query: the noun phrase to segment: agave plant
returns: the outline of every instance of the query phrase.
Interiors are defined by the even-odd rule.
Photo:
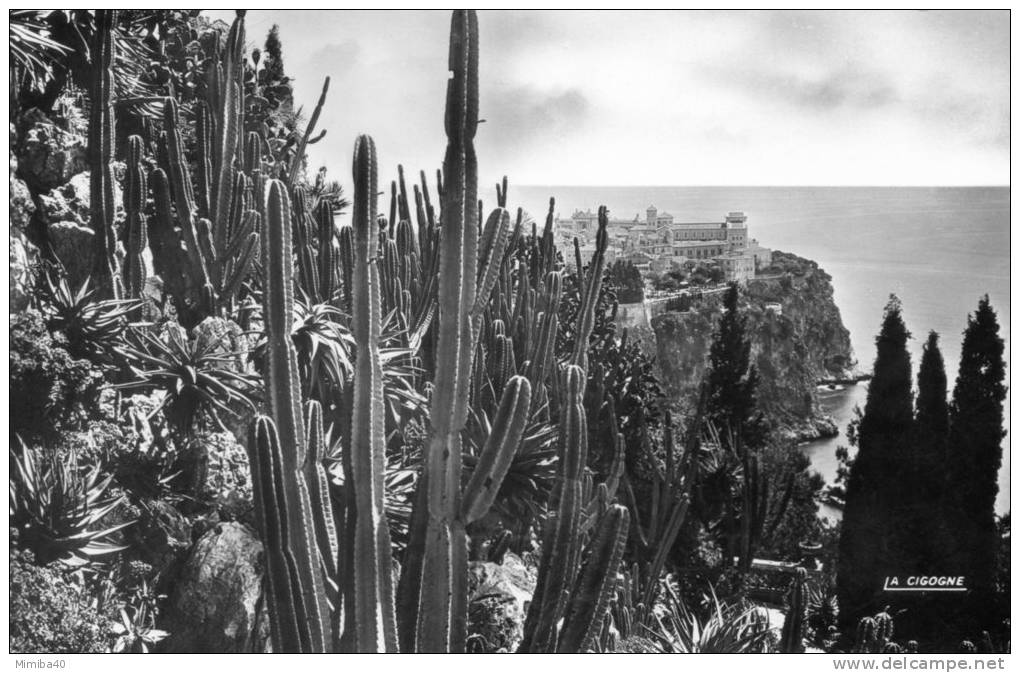
[[[159,338],[144,330],[134,330],[128,333],[132,345],[117,348],[135,379],[115,386],[122,391],[147,393],[158,390],[166,394],[161,406],[169,423],[180,438],[190,436],[198,423],[208,417],[220,430],[229,431],[222,416],[233,417],[244,407],[254,412],[257,408],[255,400],[258,378],[252,374],[236,369],[238,353],[229,352],[224,344],[224,336],[189,340],[180,328],[170,328]]]
[[[492,507],[491,514],[508,522],[531,522],[539,519],[549,499],[556,477],[556,443],[558,428],[542,421],[534,421],[526,429],[519,449],[515,454]],[[482,448],[491,431],[491,422],[484,409],[471,409],[465,440],[465,451],[463,459],[465,483],[473,471]]]
[[[106,528],[100,528],[100,521],[120,503],[121,497],[106,496],[113,475],[102,476],[97,465],[83,475],[73,452],[65,458],[25,446],[19,439],[20,451],[10,450],[9,507],[10,524],[19,530],[19,545],[32,551],[37,562],[42,565],[58,560],[70,565],[85,565],[95,558],[115,553],[125,548],[109,542],[109,536],[134,522],[130,521]]]
[[[171,634],[165,631],[154,628],[155,619],[147,604],[143,603],[129,613],[126,607],[120,607],[120,621],[113,624],[113,631],[117,638],[111,649],[111,653],[125,653],[130,654],[150,652],[153,646]]]
[[[77,291],[72,290],[65,275],[61,275],[56,278],[51,274],[46,274],[42,290],[42,309],[47,318],[47,325],[50,330],[62,332],[67,337],[69,351],[72,355],[96,361],[108,359],[116,346],[120,343],[124,331],[128,325],[129,316],[144,303],[139,300],[95,300],[97,288],[90,288],[90,279],[86,279]]]
[[[775,637],[767,615],[760,607],[746,603],[722,603],[711,590],[708,610],[700,614],[691,609],[677,595],[670,582],[664,582],[665,598],[663,605],[650,616],[651,625],[645,624],[642,628],[658,653],[710,653],[717,654],[768,653]]]
[[[294,324],[292,330],[292,340],[297,351],[302,381],[305,385],[307,397],[321,401],[329,399],[331,389],[342,388],[353,376],[354,367],[352,356],[354,345],[353,335],[346,327],[350,317],[330,304],[314,304],[309,301],[298,299],[294,306]]]
[[[291,338],[297,354],[301,381],[306,397],[320,401],[327,408],[347,389],[354,374],[354,338],[350,328],[351,315],[329,304],[311,302],[306,296],[295,300]],[[411,418],[420,414],[426,398],[415,388],[421,372],[413,357],[413,349],[402,347],[394,310],[383,320],[380,341],[380,359],[383,371],[384,400],[386,404],[388,431],[400,428]],[[264,338],[254,349],[254,358],[257,363],[263,363],[265,344]]]
[[[812,641],[819,646],[823,646],[829,641],[834,640],[833,635],[836,629],[839,611],[835,587],[829,583],[820,586],[808,585],[807,608],[807,623]]]

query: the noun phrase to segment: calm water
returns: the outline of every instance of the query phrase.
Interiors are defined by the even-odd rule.
[[[1008,353],[1010,343],[1009,232],[1009,189],[1005,187],[978,188],[762,187],[510,187],[510,202],[522,206],[542,222],[550,196],[556,196],[559,213],[566,218],[576,208],[593,208],[605,203],[616,217],[632,217],[653,205],[674,215],[678,221],[720,221],[727,211],[742,210],[748,214],[749,235],[765,246],[794,253],[817,261],[833,278],[836,299],[862,369],[870,370],[875,356],[874,342],[890,292],[902,299],[904,320],[914,336],[910,344],[915,373],[928,330],[939,332],[951,388],[955,380],[962,336],[968,314],[976,308],[979,297],[987,292],[998,316]],[[855,404],[862,404],[867,389],[860,386],[822,400],[843,428]],[[817,469],[829,479],[835,471],[834,449],[843,438],[813,443],[805,448]],[[1009,509],[1009,438],[1007,434],[997,507],[1003,512]]]

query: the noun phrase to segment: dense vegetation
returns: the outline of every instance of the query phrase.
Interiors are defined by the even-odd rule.
[[[680,406],[665,398],[651,359],[614,323],[617,303],[642,300],[644,284],[633,265],[606,265],[608,216],[600,208],[596,250],[588,266],[568,272],[553,242],[552,201],[544,227],[527,227],[521,210],[512,211],[505,177],[487,211],[479,188],[474,139],[479,124],[478,27],[474,12],[453,12],[445,127],[447,151],[434,181],[406,179],[402,168],[390,184],[388,212],[380,202],[375,142],[367,135],[356,138],[350,194],[305,164],[329,82],[307,120],[296,110],[277,29],[270,30],[263,49],[247,52],[243,11],[230,26],[211,24],[194,11],[21,11],[12,12],[12,248],[20,252],[11,295],[11,651],[22,652],[266,651],[797,652],[830,636],[830,605],[813,594],[820,573],[803,560],[806,543],[831,543],[833,536],[814,516],[821,483],[792,444],[773,437],[760,412],[760,385],[736,286],[712,322],[712,344],[697,403]],[[1001,424],[1001,375],[995,379],[994,315],[978,314],[967,368],[949,411],[959,432],[972,413]],[[511,619],[513,593],[492,594],[478,577],[519,567],[527,596]],[[979,491],[997,459],[989,430],[968,434],[976,466],[969,477]],[[778,580],[756,573],[753,560],[764,555],[790,564]],[[759,606],[763,596],[789,613],[781,631]],[[984,510],[954,524],[988,530]],[[711,282],[717,271],[692,267],[689,282]],[[879,630],[859,647],[885,646]]]
[[[1008,638],[1008,584],[997,567],[1004,552],[1003,527],[997,523],[994,509],[1002,451],[1002,405],[1005,398],[1003,348],[996,317],[986,297],[981,300],[964,333],[960,369],[950,403],[947,399],[947,379],[936,333],[932,332],[926,341],[918,375],[916,399],[911,384],[911,364],[906,345],[909,334],[903,322],[900,303],[894,296],[886,306],[866,407],[859,415],[851,438],[858,451],[853,459],[844,451],[846,492],[837,581],[841,621],[846,629],[881,609],[899,614],[899,634],[934,649],[953,648],[956,643]],[[965,577],[967,593],[947,596],[931,593],[897,595],[882,591],[886,577]]]

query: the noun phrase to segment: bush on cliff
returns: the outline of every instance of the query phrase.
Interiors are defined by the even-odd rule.
[[[11,432],[20,434],[24,437],[56,437],[63,431],[77,427],[98,397],[98,390],[103,381],[102,374],[86,360],[73,358],[68,352],[62,335],[48,332],[42,316],[33,310],[11,316],[10,331],[10,388],[12,392],[10,404]]]
[[[68,653],[98,653],[106,651],[112,635],[112,623],[96,611],[89,603],[81,588],[70,581],[67,575],[55,566],[41,567],[34,565],[30,551],[10,554],[10,652],[15,653],[63,654]]]

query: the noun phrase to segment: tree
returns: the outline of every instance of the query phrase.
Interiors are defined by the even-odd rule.
[[[290,78],[285,74],[282,53],[282,44],[279,37],[279,26],[274,24],[267,35],[265,43],[264,62],[260,76],[260,82],[263,87],[263,94],[269,101],[272,109],[289,114],[293,107],[293,92],[290,86]]]
[[[717,427],[724,436],[729,432],[745,434],[745,441],[750,439],[745,432],[755,410],[756,404],[755,396],[758,380],[756,368],[750,364],[750,343],[746,334],[746,318],[738,310],[739,291],[736,284],[731,284],[723,300],[724,312],[710,348],[710,360],[706,380],[708,388],[707,419]]]
[[[946,491],[946,456],[949,427],[949,410],[947,398],[947,379],[942,355],[938,343],[938,334],[932,330],[924,347],[918,375],[918,391],[913,433],[910,480],[905,490],[910,498],[909,520],[906,524],[913,572],[932,573],[940,570],[942,555],[943,533],[938,514],[943,508],[943,498]]]
[[[955,544],[947,556],[950,569],[964,574],[977,594],[986,594],[994,588],[996,557],[999,539],[996,531],[994,507],[998,489],[998,472],[1001,465],[1003,431],[1003,402],[1007,393],[1004,385],[1005,369],[1003,358],[1004,346],[996,316],[987,295],[980,300],[976,313],[968,318],[950,413],[949,471],[952,479],[949,490],[953,499],[946,512],[951,517],[950,532]]]
[[[617,300],[621,303],[636,303],[644,300],[644,281],[639,270],[630,261],[618,260],[609,266],[609,280],[615,290]]]
[[[837,574],[837,591],[840,607],[840,622],[845,633],[862,617],[873,614],[885,606],[881,603],[884,577],[902,571],[902,538],[898,526],[903,514],[901,479],[908,465],[909,443],[913,422],[910,357],[906,344],[909,334],[902,320],[900,302],[894,295],[886,305],[882,328],[876,340],[877,353],[864,411],[857,432],[858,451],[850,470],[841,533]]]

